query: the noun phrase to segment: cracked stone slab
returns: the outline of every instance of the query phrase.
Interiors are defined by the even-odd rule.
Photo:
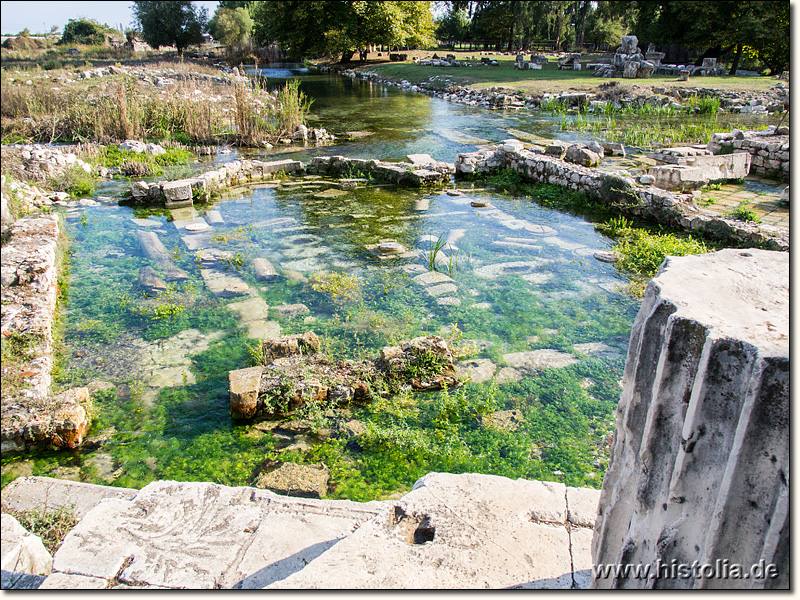
[[[386,506],[380,502],[361,503],[286,497],[268,491],[245,487],[233,488],[210,483],[184,483],[160,481],[148,485],[132,500],[107,499],[98,504],[67,536],[54,558],[53,573],[42,587],[53,587],[63,575],[74,575],[122,584],[196,589],[261,587],[286,577],[323,552]]]
[[[350,589],[455,589],[500,588],[543,582],[543,587],[572,588],[573,581],[569,534],[566,527],[566,493],[564,484],[510,479],[493,475],[432,473],[419,480],[410,492],[297,573],[267,587],[271,589],[345,588]],[[591,558],[588,547],[580,550],[577,564],[586,564]]]
[[[574,526],[593,529],[598,510],[598,506],[600,498],[600,490],[585,488],[566,487],[567,507],[567,520]]]

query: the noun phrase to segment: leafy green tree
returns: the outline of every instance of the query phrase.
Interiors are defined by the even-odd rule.
[[[335,56],[341,55],[342,62],[349,61],[357,49],[375,44],[412,47],[424,46],[432,42],[433,24],[429,1],[335,1],[323,0],[309,1],[269,0],[257,3],[253,10],[254,28],[253,38],[261,46],[275,41],[294,58],[322,55]]]
[[[237,8],[218,8],[214,16],[209,23],[209,31],[213,37],[221,42],[229,48],[246,44],[250,39],[253,27],[253,22],[248,8],[239,7]]]
[[[59,45],[72,44],[101,45],[105,43],[105,34],[110,28],[99,23],[95,20],[82,18],[80,19],[70,19],[64,27],[64,30]]]
[[[469,20],[465,9],[456,9],[452,7],[443,18],[438,21],[435,32],[437,39],[453,43],[462,42],[466,39],[469,34]]]
[[[704,56],[724,56],[734,52],[730,74],[735,74],[741,57],[746,53],[752,53],[776,72],[784,68],[789,64],[789,4],[787,0],[723,0],[691,1],[670,1],[626,2],[637,14],[636,34],[656,43],[674,43],[706,49]]]
[[[175,45],[180,57],[188,45],[202,43],[203,39],[202,34],[207,27],[208,19],[207,9],[202,7],[198,10],[193,2],[188,1],[134,0],[133,9],[134,17],[141,30],[143,38],[147,43],[156,48],[163,46]]]
[[[605,44],[611,47],[619,45],[622,37],[629,30],[623,19],[610,16],[605,16],[598,11],[594,11],[587,19],[587,28],[584,37],[584,41],[588,43],[600,45]]]

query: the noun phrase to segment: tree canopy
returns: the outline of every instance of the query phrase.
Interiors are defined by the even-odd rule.
[[[203,6],[198,10],[194,2],[185,1],[138,0],[133,3],[133,13],[136,21],[146,42],[156,48],[163,46],[175,45],[180,56],[188,45],[202,43],[203,39],[202,34],[207,27],[208,19],[207,11]]]
[[[619,44],[623,34],[635,34],[643,44],[669,45],[676,44],[700,51],[702,56],[733,57],[731,73],[735,73],[741,57],[757,58],[774,72],[787,68],[789,59],[789,0],[602,0],[595,1],[573,0],[452,0],[444,3],[449,11],[440,21],[436,36],[445,41],[474,41],[500,49],[528,49],[534,41],[554,41],[559,48],[567,45],[606,44],[612,47]],[[461,26],[460,15],[467,15],[467,25]]]
[[[82,18],[80,19],[70,19],[64,28],[59,44],[74,44],[101,45],[105,43],[106,37],[106,33],[113,31],[106,25],[102,25],[95,20]]]
[[[222,43],[229,48],[245,44],[249,41],[253,27],[253,22],[248,8],[244,7],[231,8],[219,7],[214,16],[209,23],[209,31],[214,38]]]
[[[326,0],[296,1],[267,0],[255,3],[253,11],[255,41],[262,46],[276,41],[294,58],[324,55],[333,57],[341,55],[343,61],[349,60],[357,49],[376,44],[403,47],[418,47],[430,44],[433,40],[433,24],[429,1],[330,1]]]
[[[746,53],[761,60],[774,72],[787,68],[789,63],[789,0],[766,0],[756,1],[722,0],[690,1],[652,1],[626,2],[636,13],[636,33],[657,44],[673,43],[713,50],[709,55],[718,56],[734,51],[734,58],[731,75],[735,73],[740,57]]]

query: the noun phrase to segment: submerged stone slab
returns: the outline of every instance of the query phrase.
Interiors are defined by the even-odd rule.
[[[789,588],[789,259],[788,253],[749,249],[731,249],[703,255],[668,258],[645,291],[645,298],[633,326],[609,468],[605,476],[592,552],[595,563],[645,565],[698,562],[713,565],[718,559],[744,566],[746,572],[761,561],[776,565],[777,577],[703,578],[692,572],[688,578],[597,577],[591,584],[597,588]]]
[[[503,359],[513,368],[535,369],[554,368],[559,368],[568,366],[581,362],[575,356],[566,353],[551,349],[540,350],[510,353],[503,355]]]
[[[265,258],[259,257],[254,259],[252,263],[255,276],[257,281],[272,281],[279,278],[278,274],[271,262]]]
[[[496,366],[490,359],[474,359],[457,362],[455,365],[456,369],[456,373],[459,379],[468,379],[475,383],[480,383],[491,380],[496,370]]]

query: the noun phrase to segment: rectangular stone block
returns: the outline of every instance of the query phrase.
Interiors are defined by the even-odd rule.
[[[699,188],[711,182],[745,178],[750,171],[751,161],[756,165],[756,160],[748,153],[741,152],[727,155],[716,155],[687,157],[687,161],[693,159],[691,163],[684,165],[664,165],[651,168],[647,172],[655,178],[655,186],[664,189],[686,191]]]
[[[192,188],[193,180],[177,180],[162,184],[162,190],[166,201],[173,203],[192,199]]]

